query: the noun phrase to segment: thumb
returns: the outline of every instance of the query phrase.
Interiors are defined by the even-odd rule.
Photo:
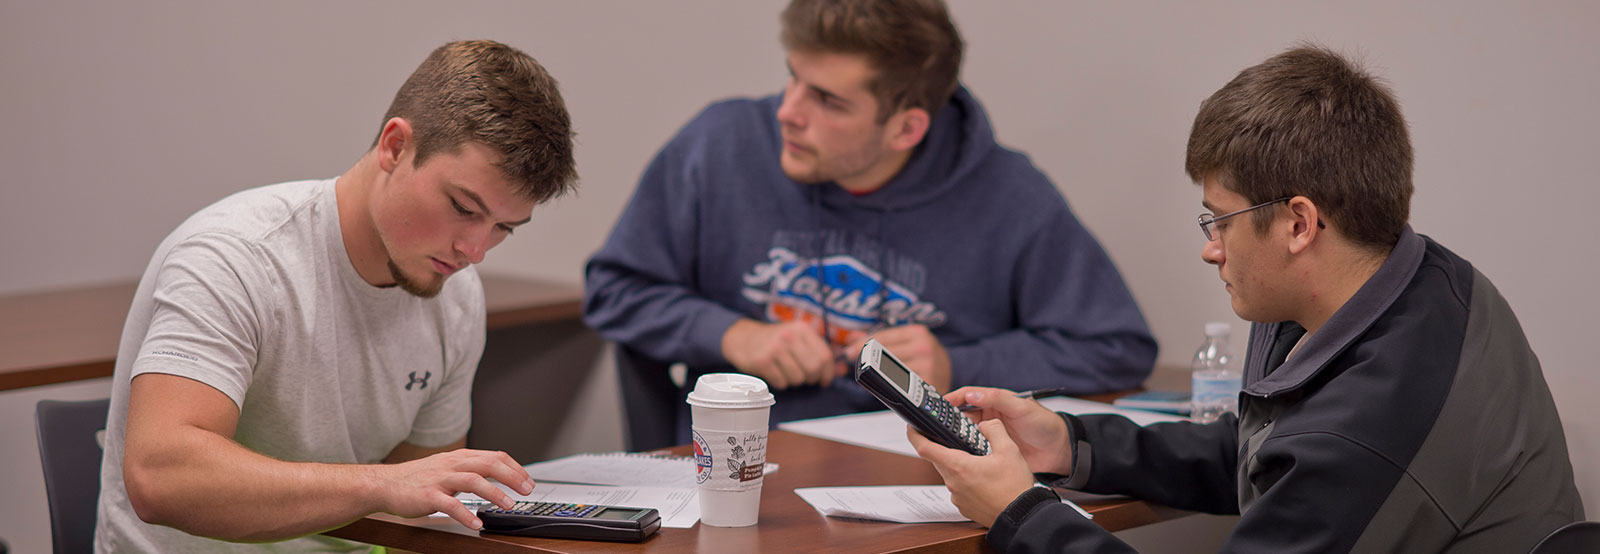
[[[1019,449],[1011,438],[1003,423],[998,419],[990,419],[977,424],[979,431],[990,442],[991,452],[1020,453]]]

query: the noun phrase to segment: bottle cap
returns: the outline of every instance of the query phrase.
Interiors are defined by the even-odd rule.
[[[700,376],[693,391],[687,396],[687,404],[712,408],[759,408],[773,405],[775,400],[766,383],[758,378],[750,375],[734,373],[714,373]]]
[[[1205,326],[1205,335],[1208,337],[1216,337],[1229,336],[1231,333],[1231,325],[1226,322],[1208,322]]]

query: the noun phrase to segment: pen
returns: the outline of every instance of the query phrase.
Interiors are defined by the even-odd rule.
[[[1026,398],[1037,399],[1058,396],[1062,396],[1068,394],[1068,389],[1065,387],[1054,387],[1056,388],[1037,389],[1020,392],[1014,395],[1018,398]],[[959,411],[965,412],[979,409],[978,406],[970,405],[964,405],[959,407]]]

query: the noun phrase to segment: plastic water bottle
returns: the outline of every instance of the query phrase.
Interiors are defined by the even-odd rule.
[[[1242,376],[1229,349],[1228,341],[1231,328],[1227,322],[1210,322],[1205,325],[1205,341],[1196,352],[1192,362],[1192,420],[1202,423],[1216,422],[1225,413],[1237,413],[1237,403],[1242,383]]]

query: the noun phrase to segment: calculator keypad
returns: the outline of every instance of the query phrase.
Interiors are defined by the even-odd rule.
[[[963,415],[953,406],[942,398],[932,386],[923,382],[923,408],[944,426],[953,431],[970,449],[978,451],[985,455],[990,452],[990,444],[978,429],[977,425]]]
[[[479,512],[543,516],[583,518],[588,517],[602,507],[594,505],[549,502],[519,501],[509,510],[501,509],[492,505],[482,508]]]

